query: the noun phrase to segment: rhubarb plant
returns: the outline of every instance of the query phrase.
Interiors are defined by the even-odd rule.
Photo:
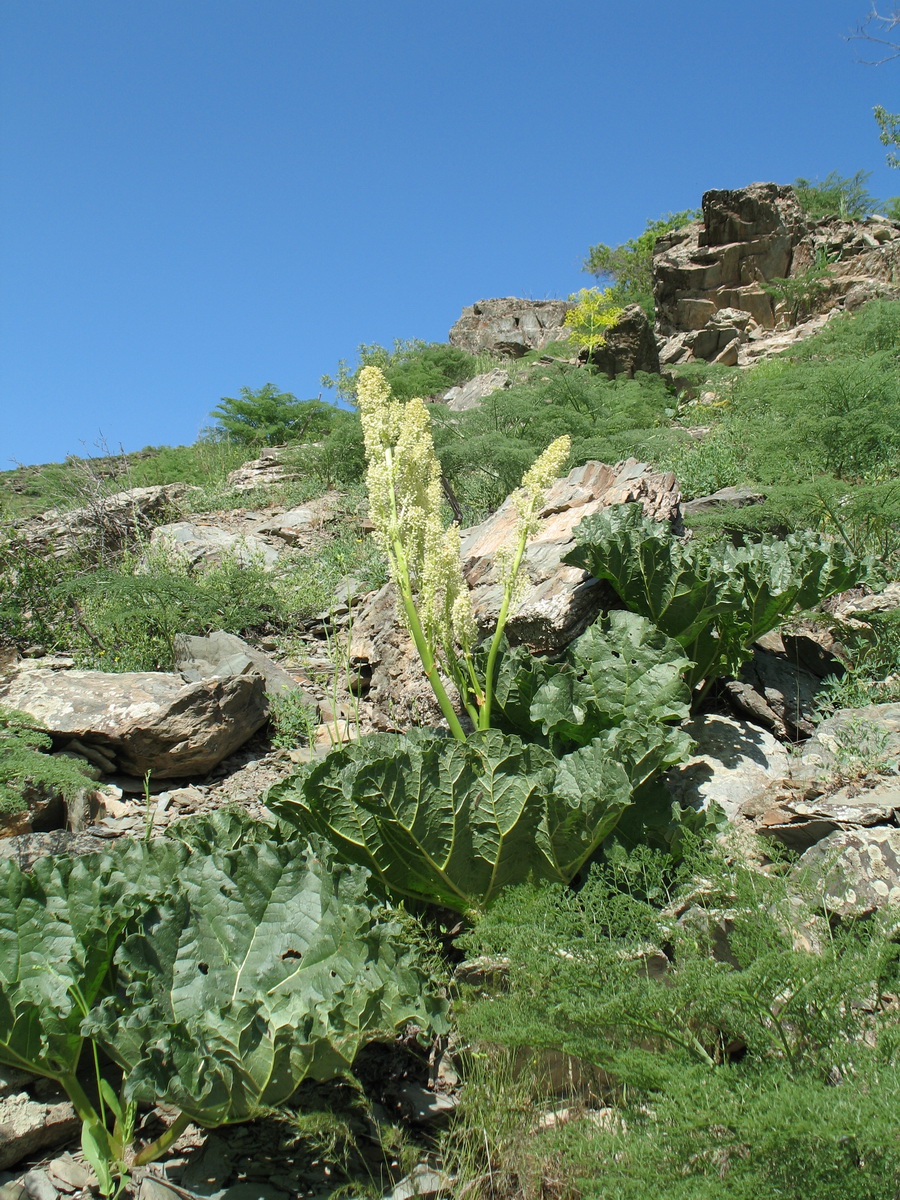
[[[783,541],[768,538],[757,544],[735,546],[728,542],[710,546],[675,537],[668,525],[645,518],[639,504],[619,505],[586,518],[575,530],[576,546],[564,560],[590,572],[595,578],[608,581],[628,608],[648,618],[663,632],[677,641],[693,664],[685,676],[698,702],[717,678],[736,674],[751,652],[752,643],[798,609],[808,609],[864,580],[869,567],[840,544],[826,538],[792,535]]]
[[[83,1144],[108,1193],[124,1158],[139,1166],[159,1156],[191,1120],[207,1128],[249,1119],[287,1100],[305,1078],[327,1079],[347,1071],[359,1047],[412,1021],[420,1031],[442,1030],[444,1003],[421,964],[415,939],[405,924],[370,893],[367,872],[335,863],[328,848],[315,844],[279,844],[276,830],[267,827],[267,841],[243,837],[236,818],[217,818],[195,837],[118,845],[114,853],[40,860],[29,875],[9,859],[0,866],[0,1062],[57,1081],[68,1093],[83,1123]],[[137,1102],[173,1104],[181,1113],[157,1141],[139,1148],[130,1146]],[[99,1071],[99,1049],[121,1067],[124,1081],[118,1095]],[[94,1090],[84,1083],[79,1067],[87,1045],[97,1066]],[[218,833],[227,849],[214,845]]]
[[[496,629],[486,651],[483,673],[478,674],[474,652],[477,630],[460,558],[458,525],[443,526],[440,469],[434,448],[427,408],[420,398],[404,403],[395,397],[380,368],[369,366],[361,370],[357,396],[365,441],[369,509],[376,537],[387,555],[391,576],[399,594],[402,615],[415,644],[423,669],[453,737],[464,742],[466,735],[444,681],[450,679],[475,730],[490,729],[495,671],[504,629],[515,603],[519,573],[529,537],[535,532],[541,500],[570,453],[570,438],[565,435],[551,444],[525,474],[512,498],[518,519],[512,546],[499,559],[502,596]]]
[[[416,730],[404,737],[378,733],[332,753],[308,771],[278,785],[267,794],[267,805],[305,831],[320,831],[347,860],[364,865],[394,894],[444,906],[465,914],[486,906],[503,888],[530,878],[568,882],[614,827],[630,800],[631,788],[626,772],[593,743],[559,761],[550,750],[495,730],[472,733],[465,742]]]

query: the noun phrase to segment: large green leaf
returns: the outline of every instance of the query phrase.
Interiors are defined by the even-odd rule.
[[[630,783],[623,769],[597,747],[586,747],[582,759],[559,762],[549,750],[495,730],[472,734],[465,743],[421,733],[408,737],[374,735],[333,753],[311,770],[270,790],[267,805],[305,830],[315,830],[325,835],[346,859],[367,866],[395,893],[466,911],[486,904],[504,887],[530,878],[568,881],[613,826],[630,799]]]
[[[91,1007],[107,990],[114,952],[127,923],[155,897],[169,891],[187,854],[178,846],[126,842],[113,851],[76,858],[55,857],[38,860],[32,873],[23,873],[11,859],[0,864],[0,1062],[58,1080],[74,1074],[82,1048],[82,1006]]]
[[[593,625],[570,646],[565,659],[535,692],[530,711],[531,717],[556,744],[580,746],[588,744],[603,731],[629,724],[633,728],[650,730],[664,722],[685,720],[689,713],[690,693],[681,676],[691,665],[678,644],[645,618],[631,612],[615,611]]]
[[[575,530],[577,546],[565,559],[610,582],[625,605],[653,621],[659,629],[677,641],[694,664],[686,677],[691,688],[738,671],[756,639],[775,627],[796,609],[811,607],[863,580],[869,568],[840,545],[824,538],[792,536],[785,541],[771,539],[738,548],[727,543],[715,548],[676,538],[667,525],[644,518],[639,504],[616,506],[585,519]]]
[[[367,872],[335,863],[329,854],[308,843],[290,846],[258,842],[192,855],[182,870],[173,901],[147,914],[143,929],[126,937],[116,958],[119,990],[85,1021],[85,1028],[126,1071],[126,1091],[133,1100],[170,1103],[205,1127],[249,1119],[286,1100],[305,1077],[328,1078],[347,1070],[362,1043],[412,1020],[421,1028],[441,1026],[443,1005],[430,986],[407,931],[369,896]]]

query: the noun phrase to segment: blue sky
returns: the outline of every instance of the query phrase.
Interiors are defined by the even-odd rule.
[[[319,395],[321,377],[362,343],[415,337],[443,341],[464,305],[491,296],[561,297],[592,282],[579,268],[590,244],[623,242],[665,211],[697,206],[706,189],[869,170],[875,196],[900,194],[900,173],[886,168],[871,108],[900,109],[900,63],[861,66],[865,45],[841,39],[866,17],[869,0],[728,0],[613,2],[598,0],[244,0],[2,0],[0,30],[0,470],[90,452],[102,437],[111,450],[193,442],[221,397],[271,381],[302,398]]]

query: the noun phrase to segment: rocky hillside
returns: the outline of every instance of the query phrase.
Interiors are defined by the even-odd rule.
[[[461,533],[462,566],[480,636],[491,637],[503,607],[504,579],[520,528],[516,502],[485,503],[477,472],[489,465],[493,488],[532,463],[529,424],[544,443],[564,431],[584,453],[541,497],[507,634],[521,675],[508,684],[498,736],[517,737],[541,687],[575,687],[584,638],[620,619],[652,621],[684,672],[712,644],[709,674],[687,685],[670,680],[666,730],[690,750],[652,774],[654,818],[622,827],[675,861],[687,831],[720,842],[760,874],[814,884],[834,929],[900,903],[900,673],[896,521],[851,506],[897,477],[888,463],[870,478],[854,467],[832,468],[848,521],[786,527],[774,542],[749,534],[746,547],[684,536],[686,520],[759,506],[776,481],[685,492],[672,456],[697,473],[698,446],[726,443],[740,427],[740,384],[722,382],[731,368],[752,379],[754,365],[812,339],[885,301],[877,354],[900,356],[900,223],[885,219],[809,221],[789,188],[759,184],[703,196],[703,218],[660,239],[654,257],[655,329],[640,306],[628,307],[602,347],[578,357],[565,349],[565,301],[479,300],[450,330],[450,345],[499,360],[485,371],[431,398],[448,505],[493,508]],[[52,855],[85,856],[134,840],[163,841],[181,820],[236,806],[259,822],[275,822],[269,791],[370,737],[438,726],[442,716],[397,605],[358,485],[336,486],[325,439],[314,447],[267,448],[207,489],[181,481],[120,489],[121,480],[99,471],[88,503],[6,523],[0,563],[0,599],[7,617],[0,682],[0,734],[16,767],[0,777],[0,858],[27,872]],[[451,1149],[438,1150],[434,1132],[458,1106],[468,1060],[452,1031],[422,1056],[409,1036],[383,1052],[374,1041],[356,1066],[381,1138],[392,1119],[415,1131],[412,1158],[379,1171],[379,1195],[458,1194]],[[134,1195],[157,1197],[330,1195],[322,1164],[291,1157],[275,1121],[256,1120],[222,1139],[194,1119],[150,1172],[135,1171]],[[78,1142],[76,1112],[62,1091],[4,1066],[0,1091],[0,1197],[87,1195],[94,1184]],[[661,662],[627,675],[653,639],[612,653],[563,723],[573,748],[609,680],[622,678],[624,720],[597,728],[618,738],[649,680],[666,674]],[[622,1100],[613,1082],[572,1084],[577,1054],[568,1050],[568,1080],[539,1111],[603,1126]],[[627,453],[607,464],[588,455],[625,409],[638,413],[613,434]],[[510,958],[456,973],[492,997]],[[716,961],[735,963],[726,908],[714,908]],[[623,511],[647,520],[636,542],[614,525]],[[815,369],[851,370],[833,349],[813,355]],[[550,755],[553,718],[546,706],[535,744]],[[435,926],[447,942],[462,928],[442,911]],[[63,787],[40,769],[46,760],[70,772]],[[479,457],[490,442],[503,444],[510,462]],[[752,1038],[724,1055],[729,1063],[754,1054]],[[678,966],[661,942],[662,974]],[[728,442],[732,471],[745,452]],[[615,770],[629,760],[621,742]]]

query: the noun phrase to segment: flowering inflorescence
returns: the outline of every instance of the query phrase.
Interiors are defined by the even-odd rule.
[[[453,681],[475,728],[489,728],[493,672],[505,622],[508,617],[527,540],[536,530],[541,499],[569,455],[570,438],[558,438],[530,468],[512,499],[518,515],[516,546],[498,565],[504,592],[498,624],[491,644],[485,681],[478,680],[471,657],[478,632],[461,564],[459,528],[455,523],[444,529],[441,517],[441,478],[426,407],[420,398],[405,403],[394,398],[381,369],[369,366],[361,370],[357,395],[365,442],[370,513],[376,537],[387,554],[391,575],[401,597],[405,619],[432,687],[455,737],[465,737],[439,674],[438,664]]]

